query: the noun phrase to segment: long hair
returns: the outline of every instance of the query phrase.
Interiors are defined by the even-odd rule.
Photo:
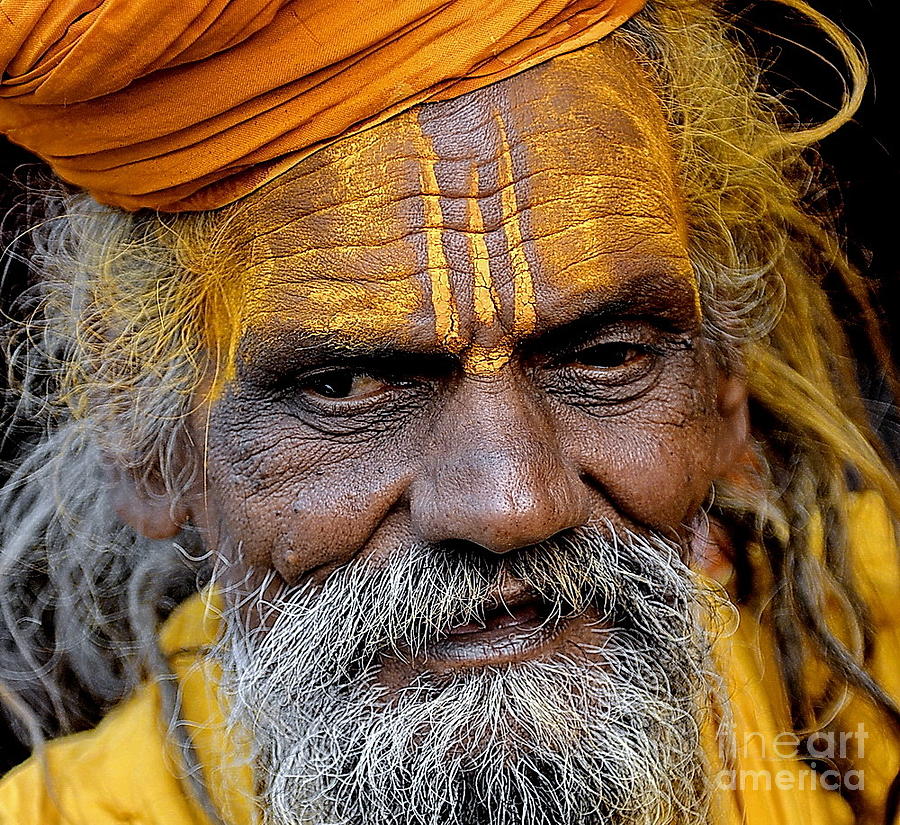
[[[740,567],[743,598],[768,598],[778,657],[796,729],[808,731],[829,720],[845,688],[868,697],[900,731],[900,711],[866,670],[874,631],[856,583],[847,544],[851,490],[873,490],[896,522],[900,514],[900,494],[887,456],[866,415],[845,334],[823,287],[824,278],[839,276],[868,318],[872,351],[888,361],[861,277],[844,255],[827,217],[812,215],[803,203],[816,178],[813,145],[852,117],[861,100],[866,64],[845,34],[801,0],[776,1],[805,16],[838,46],[851,74],[847,95],[835,117],[813,128],[798,127],[777,97],[762,86],[760,65],[735,39],[737,23],[708,1],[656,0],[613,36],[637,53],[662,99],[676,152],[706,330],[724,368],[744,374],[750,391],[752,445],[741,471],[717,483],[707,507],[741,544],[761,547],[767,571]],[[209,563],[187,533],[176,542],[149,542],[116,518],[109,467],[128,473],[148,492],[177,498],[202,468],[184,460],[185,422],[206,367],[225,362],[234,342],[208,334],[206,319],[234,311],[237,264],[221,252],[233,206],[214,213],[180,215],[128,214],[97,205],[88,195],[47,195],[47,216],[28,234],[38,286],[27,295],[31,319],[12,333],[9,353],[19,416],[45,421],[46,431],[26,445],[17,467],[0,494],[3,522],[0,555],[0,676],[7,701],[37,739],[87,727],[131,689],[152,657],[144,641],[168,608],[203,581]],[[140,563],[168,570],[145,610],[130,610],[124,597]],[[825,662],[830,677],[824,694],[811,695],[806,676],[816,656]],[[842,608],[829,618],[820,607],[828,596]],[[758,592],[766,573],[777,585],[770,594]]]
[[[805,196],[816,186],[815,156],[810,147],[848,121],[860,106],[867,67],[848,36],[802,0],[779,0],[827,35],[845,59],[851,77],[842,105],[830,120],[812,127],[794,127],[792,113],[761,84],[759,67],[722,28],[722,18],[706,4],[661,1],[630,24],[622,37],[644,60],[667,109],[691,231],[692,256],[700,279],[705,322],[726,366],[743,373],[749,389],[753,446],[742,469],[716,484],[711,511],[743,543],[757,542],[775,585],[769,593],[753,589],[762,572],[744,566],[739,590],[767,602],[794,727],[814,731],[832,718],[847,687],[868,697],[884,712],[895,734],[900,730],[898,707],[865,671],[875,632],[859,592],[848,546],[851,490],[875,490],[896,523],[900,513],[900,494],[889,455],[872,427],[863,404],[847,338],[822,283],[835,275],[859,305],[869,333],[869,345],[896,391],[896,381],[865,283],[839,246],[829,215],[813,215],[805,205]],[[811,695],[809,669],[817,657],[826,663],[830,677],[823,693]]]

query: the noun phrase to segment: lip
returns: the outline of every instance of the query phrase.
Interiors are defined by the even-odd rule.
[[[537,658],[565,633],[572,620],[566,619],[558,621],[548,620],[546,611],[538,600],[531,599],[514,605],[504,604],[502,608],[490,611],[486,614],[484,623],[460,625],[449,630],[444,636],[429,647],[428,655],[429,665],[442,664],[450,666],[473,666],[495,664]]]
[[[448,631],[447,636],[452,640],[464,641],[469,638],[480,638],[486,635],[490,636],[504,633],[507,629],[511,632],[519,632],[524,630],[530,625],[537,625],[541,623],[542,617],[538,604],[531,602],[523,605],[490,612],[486,615],[483,623],[472,623],[455,626]]]

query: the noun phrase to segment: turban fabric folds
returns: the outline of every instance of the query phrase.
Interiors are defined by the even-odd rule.
[[[240,198],[331,141],[382,121],[418,103],[449,98],[500,80],[555,56],[599,40],[641,9],[644,0],[215,0],[3,0],[0,8],[0,131],[48,161],[61,178],[88,191],[99,201],[126,209],[193,210],[216,208]]]

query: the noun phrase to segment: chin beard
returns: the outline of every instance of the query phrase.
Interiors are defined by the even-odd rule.
[[[388,564],[376,567],[359,559],[334,572],[322,586],[285,589],[274,597],[263,596],[269,581],[258,590],[249,624],[232,607],[226,615],[226,633],[215,655],[222,661],[231,735],[251,743],[265,825],[664,825],[697,825],[708,821],[709,783],[700,737],[703,710],[718,682],[709,663],[709,645],[699,613],[710,608],[709,592],[697,584],[672,544],[657,536],[617,535],[611,529],[580,528],[567,535],[503,558],[425,546],[400,548]],[[551,607],[551,622],[594,607],[604,620],[594,643],[525,662],[433,672],[425,669],[401,688],[387,688],[378,677],[385,656],[427,656],[428,645],[452,626],[481,618],[503,575],[519,577]]]

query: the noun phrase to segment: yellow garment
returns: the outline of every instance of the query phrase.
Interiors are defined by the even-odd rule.
[[[47,160],[61,178],[87,190],[99,201],[128,209],[147,207],[167,211],[210,209],[225,205],[250,192],[322,146],[425,101],[445,99],[482,87],[603,38],[639,10],[646,0],[388,0],[376,4],[349,0],[178,0],[8,0],[0,5],[0,131]]]
[[[35,758],[13,771],[0,785],[0,824],[14,825],[208,825],[207,819],[183,788],[159,718],[157,688],[147,684],[115,710],[94,730],[58,740],[47,745],[47,774]],[[772,741],[778,733],[789,730],[780,681],[756,616],[743,614],[737,631],[718,652],[718,660],[728,664],[726,675],[735,718],[737,742],[751,741],[750,747],[739,748],[735,769],[750,780],[745,791],[720,793],[718,822],[722,825],[848,825],[854,821],[849,805],[838,795],[809,782],[797,790],[806,766],[793,758],[777,758]],[[215,698],[216,673],[198,652],[215,640],[218,624],[215,611],[198,595],[177,610],[163,630],[163,645],[182,684],[185,715],[195,740],[209,786],[229,825],[256,825],[248,767],[217,767],[232,755],[220,732],[222,715]],[[894,696],[900,696],[900,578],[890,526],[878,498],[867,493],[854,503],[853,557],[867,575],[864,587],[880,630],[874,662],[875,674]],[[864,811],[858,822],[881,825],[879,812],[888,784],[900,764],[900,754],[879,728],[866,704],[855,700],[843,711],[844,721],[850,730],[865,721],[869,733],[864,758],[857,765],[865,771]],[[761,769],[769,772],[790,789],[753,790],[753,779]]]

